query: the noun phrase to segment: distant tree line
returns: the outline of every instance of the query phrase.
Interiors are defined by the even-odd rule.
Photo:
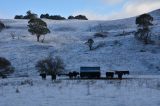
[[[21,15],[17,15],[13,18],[16,19],[29,19],[38,18],[38,15],[34,13],[33,14],[30,10],[28,11],[27,11],[25,16]]]
[[[38,15],[34,13],[33,14],[30,10],[28,11],[27,11],[25,16],[21,15],[17,15],[13,18],[16,19],[29,19],[38,18]],[[66,18],[60,15],[49,15],[48,13],[46,14],[42,14],[41,13],[40,18],[50,19],[55,20],[66,20]],[[73,19],[84,20],[88,20],[88,18],[84,15],[79,15],[75,16],[69,16],[68,19]]]
[[[83,15],[76,15],[78,16],[73,17],[75,16],[69,16],[68,19],[76,19],[83,20],[87,20],[89,19],[85,16]]]
[[[40,18],[50,19],[55,20],[65,20],[66,18],[59,15],[52,15],[46,14],[42,14],[41,13]]]

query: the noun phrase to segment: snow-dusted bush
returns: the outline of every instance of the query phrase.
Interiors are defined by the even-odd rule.
[[[10,61],[2,57],[0,57],[0,73],[3,78],[3,75],[7,75],[13,73],[14,72],[14,68],[12,66]]]
[[[50,56],[47,57],[47,58],[40,60],[37,62],[36,67],[38,70],[40,74],[44,73],[48,75],[51,75],[53,80],[54,79],[55,79],[57,74],[63,70],[64,70],[64,66],[65,68],[63,61],[60,57],[54,57],[54,58]]]
[[[104,47],[106,45],[105,42],[100,42],[100,43],[96,45],[93,49],[94,50]]]
[[[33,81],[29,79],[27,80],[25,80],[21,82],[21,85],[27,85],[27,84],[31,86],[33,86]]]
[[[141,48],[140,52],[146,52],[146,50],[142,49]]]
[[[10,34],[13,40],[14,38],[15,40],[15,32],[11,32]]]
[[[116,40],[114,42],[113,40],[113,45],[121,46],[122,44],[120,41]]]
[[[99,32],[101,33],[96,33],[95,32],[94,37],[103,37],[101,38],[107,37],[107,34],[103,33]]]
[[[18,86],[16,89],[16,93],[20,93],[19,88],[18,90]]]

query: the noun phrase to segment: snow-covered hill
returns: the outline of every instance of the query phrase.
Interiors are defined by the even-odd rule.
[[[57,21],[49,20],[45,20],[50,28],[51,32],[50,34],[46,35],[45,42],[41,43],[36,42],[36,37],[30,34],[27,28],[28,20],[2,20],[8,28],[0,32],[0,56],[5,57],[10,60],[16,69],[14,75],[27,75],[32,76],[37,75],[37,70],[35,69],[35,65],[37,61],[46,57],[50,54],[56,56],[60,56],[64,61],[66,65],[66,70],[70,71],[71,70],[79,71],[80,66],[101,66],[102,72],[105,72],[111,70],[129,70],[133,74],[160,74],[160,44],[152,45],[143,45],[140,41],[135,40],[134,36],[132,32],[136,30],[135,19],[133,16],[133,18],[111,21],[91,21],[73,20]],[[158,36],[155,38],[159,41],[160,39],[158,35],[160,32],[159,28],[160,24],[160,14],[158,14],[160,10],[155,11],[150,13],[154,18],[154,25],[152,29],[153,33]],[[94,50],[90,51],[85,43],[89,38],[93,38],[95,42],[93,47],[100,47]],[[107,32],[108,37],[104,38],[96,38],[92,35],[100,31]],[[11,33],[14,33],[16,39],[12,39]],[[119,36],[125,33],[125,36]]]

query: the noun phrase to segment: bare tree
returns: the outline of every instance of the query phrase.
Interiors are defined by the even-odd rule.
[[[60,57],[56,57],[48,56],[48,57],[37,62],[36,67],[40,73],[46,73],[47,75],[51,75],[52,76],[52,80],[55,79],[56,79],[56,75],[63,70],[64,70],[64,66],[65,68],[63,61]]]

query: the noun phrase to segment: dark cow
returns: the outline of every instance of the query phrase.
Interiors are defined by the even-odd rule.
[[[115,71],[115,74],[117,74],[119,79],[122,79],[122,76],[127,74],[128,75],[129,75],[129,71]]]
[[[68,75],[70,79],[75,78],[79,75],[79,72],[73,71],[74,72],[69,72]]]
[[[40,75],[42,78],[42,80],[46,80],[46,73],[41,73]]]
[[[52,80],[56,80],[56,74],[51,74],[51,78]]]
[[[106,72],[106,78],[113,78],[114,76],[114,72]]]

